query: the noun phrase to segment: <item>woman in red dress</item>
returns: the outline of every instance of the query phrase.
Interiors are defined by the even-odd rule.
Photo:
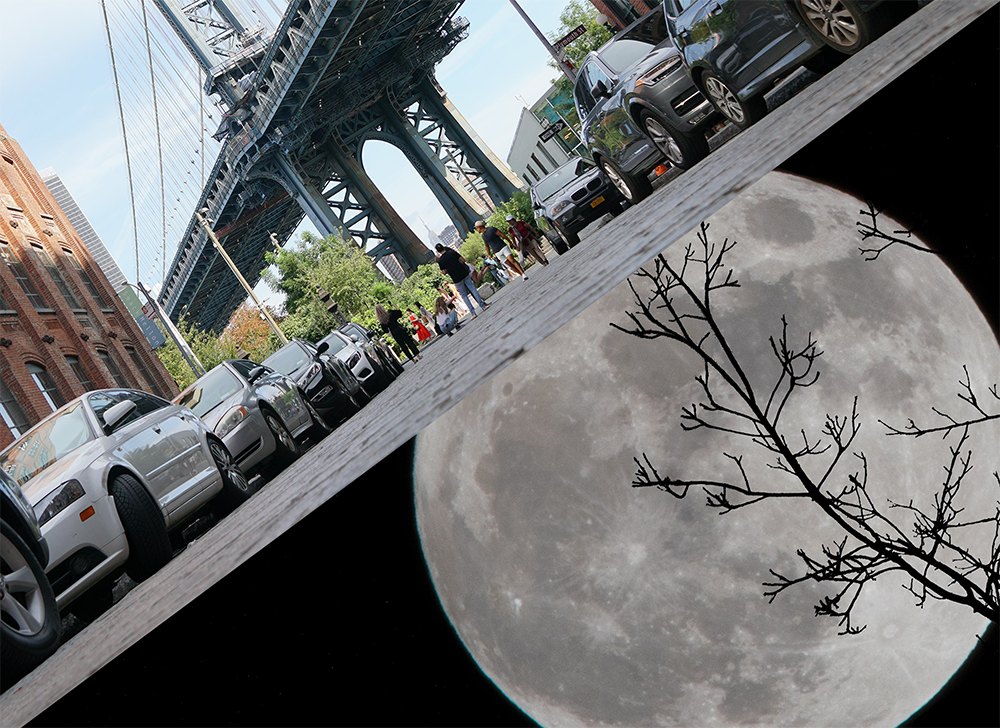
[[[419,344],[431,338],[431,334],[422,321],[411,309],[407,309],[407,313],[410,321],[417,333],[417,342]]]

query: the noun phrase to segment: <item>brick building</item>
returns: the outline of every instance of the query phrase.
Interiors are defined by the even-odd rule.
[[[18,144],[0,127],[0,448],[65,402],[89,390],[107,387],[139,388],[171,399],[179,390],[67,218]]]
[[[608,23],[618,31],[639,18],[649,12],[659,4],[658,0],[590,0],[591,4],[601,13],[608,17]]]

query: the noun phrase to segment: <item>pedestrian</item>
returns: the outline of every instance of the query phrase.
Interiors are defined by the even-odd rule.
[[[508,215],[506,219],[509,225],[508,233],[510,237],[518,242],[522,258],[529,255],[542,264],[544,266],[549,264],[542,250],[537,236],[533,230],[524,222],[516,219],[513,215]]]
[[[476,313],[473,308],[470,296],[478,303],[481,310],[485,310],[489,306],[482,299],[476,287],[470,274],[470,267],[462,256],[456,251],[438,242],[436,249],[440,254],[438,261],[440,269],[450,276],[456,289],[464,301],[470,313],[475,317]]]
[[[421,359],[417,345],[408,331],[399,321],[403,313],[398,309],[386,310],[381,303],[375,305],[375,315],[384,332],[391,335],[405,355],[412,361],[417,361]]]
[[[423,323],[429,328],[435,329],[435,335],[438,333],[436,324],[434,321],[434,317],[422,304],[418,302],[418,312]]]
[[[421,318],[411,309],[407,308],[406,312],[409,320],[417,332],[417,341],[418,345],[431,338],[431,335]]]
[[[503,287],[509,280],[500,269],[500,267],[495,259],[489,256],[484,256],[484,268],[489,271],[499,287]]]
[[[511,242],[506,235],[494,227],[486,225],[483,221],[479,220],[474,223],[475,230],[480,233],[487,248],[498,260],[504,261],[510,271],[522,276],[523,280],[528,280],[523,269],[518,263],[510,247]]]
[[[443,296],[439,296],[436,300],[434,305],[435,313],[435,323],[441,331],[449,336],[453,336],[453,331],[459,328],[458,321],[458,315],[453,304],[447,302]]]

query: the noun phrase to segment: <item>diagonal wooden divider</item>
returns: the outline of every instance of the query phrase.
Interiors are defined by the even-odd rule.
[[[192,544],[160,572],[130,592],[117,606],[67,643],[34,672],[0,696],[0,723],[7,728],[22,726],[376,464],[492,376],[626,278],[632,272],[819,135],[994,5],[996,0],[935,0],[868,48],[816,82],[639,205],[624,214],[495,303],[487,312],[444,346],[430,347],[423,361],[409,369],[402,379],[274,480],[235,513]]]

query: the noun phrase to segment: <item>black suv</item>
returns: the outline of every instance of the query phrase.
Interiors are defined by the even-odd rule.
[[[917,2],[877,0],[664,0],[665,17],[672,37],[696,86],[725,117],[740,129],[750,126],[767,113],[764,95],[779,79],[802,66],[821,72],[866,46],[905,16],[917,10]]]
[[[637,202],[652,192],[648,174],[664,160],[681,169],[687,169],[707,155],[709,150],[705,132],[713,124],[722,120],[688,76],[681,57],[669,35],[663,8],[659,7],[626,28],[598,50],[590,53],[581,64],[574,90],[574,99],[581,122],[583,140],[594,160],[630,202]]]
[[[593,162],[584,158],[576,158],[565,163],[533,185],[530,194],[533,211],[547,237],[560,255],[579,242],[579,232],[592,222],[607,213],[618,215],[622,210],[623,196],[619,191]]]
[[[328,345],[324,343],[316,346],[302,339],[292,339],[289,343],[265,359],[261,364],[293,379],[302,393],[312,406],[331,426],[335,426],[359,410],[372,399],[347,366],[337,358],[325,355]]]

